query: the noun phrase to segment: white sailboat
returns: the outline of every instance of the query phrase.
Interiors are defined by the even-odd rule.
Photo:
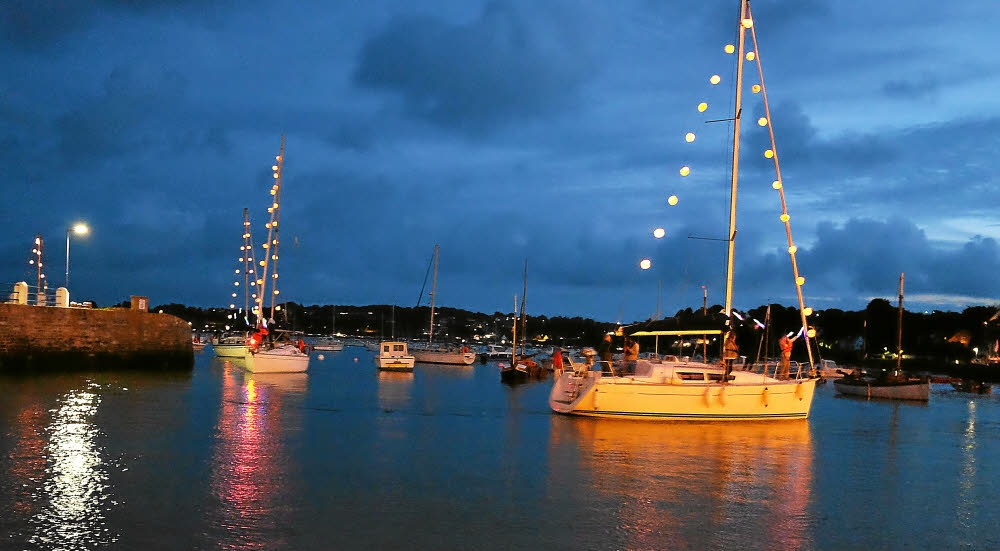
[[[285,138],[282,134],[280,151],[272,168],[275,181],[270,191],[273,198],[268,210],[271,216],[267,225],[268,233],[267,241],[262,245],[265,252],[261,265],[261,277],[257,279],[258,290],[255,312],[259,321],[258,331],[251,339],[245,355],[247,370],[253,372],[274,373],[305,372],[310,358],[297,344],[288,340],[288,333],[275,331],[273,327],[276,297],[279,293],[277,286],[277,268],[279,243],[278,234],[280,218],[280,203],[282,188],[282,172],[285,153]],[[264,298],[269,294],[271,300],[269,321],[264,322]]]
[[[251,225],[247,207],[243,211],[242,234],[243,243],[240,249],[239,266],[235,271],[236,277],[234,283],[235,287],[241,286],[242,281],[244,303],[242,309],[237,310],[237,305],[235,300],[238,296],[238,292],[233,290],[232,297],[234,302],[230,304],[230,309],[234,311],[229,317],[234,327],[244,324],[250,327],[250,299],[256,300],[256,276],[251,280],[251,274],[255,274]],[[230,358],[244,358],[246,354],[249,331],[228,332],[220,337],[212,337],[213,350],[216,356]],[[233,329],[227,326],[227,332]],[[243,320],[239,319],[242,314]]]
[[[876,376],[866,375],[856,371],[834,381],[835,390],[841,394],[875,398],[902,400],[929,401],[930,391],[929,378],[908,376],[901,371],[902,348],[902,329],[904,286],[904,274],[901,273],[899,280],[899,297],[897,335],[897,363],[894,371]]]
[[[417,362],[454,365],[471,365],[475,362],[476,354],[467,348],[462,349],[452,346],[435,345],[433,341],[436,288],[439,252],[439,246],[435,244],[433,259],[433,278],[430,307],[430,322],[428,343],[413,347],[409,352],[415,357]]]
[[[730,368],[666,356],[662,358],[638,359],[634,372],[625,373],[612,367],[605,372],[591,370],[594,362],[573,366],[555,379],[548,402],[554,412],[574,415],[638,419],[716,421],[727,420],[760,420],[806,418],[809,414],[817,380],[813,378],[778,379],[765,374],[742,371],[730,372]],[[735,19],[738,35],[737,44],[724,47],[725,53],[737,55],[735,102],[732,120],[733,128],[730,209],[726,277],[725,313],[728,319],[725,328],[714,333],[727,335],[733,331],[732,318],[734,249],[736,233],[736,211],[744,59],[756,63],[760,79],[753,92],[762,92],[765,115],[757,123],[768,128],[772,144],[764,156],[773,160],[776,176],[773,187],[780,195],[782,212],[803,327],[808,327],[806,318],[812,311],[804,306],[801,289],[804,279],[799,276],[787,209],[757,45],[755,26],[748,0],[741,0],[739,17]],[[680,169],[681,176],[687,176],[691,169],[686,166]],[[694,142],[694,133],[685,136],[687,142]],[[708,104],[698,105],[698,112],[704,112]],[[716,74],[710,80],[714,85],[720,81]],[[641,264],[645,269],[650,264],[645,259]],[[807,349],[811,335],[806,332]],[[697,330],[699,336],[709,331]]]

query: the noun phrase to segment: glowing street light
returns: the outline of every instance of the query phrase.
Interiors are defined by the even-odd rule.
[[[82,223],[78,223],[66,229],[66,255],[65,278],[65,287],[69,290],[69,270],[70,248],[70,236],[71,232],[80,235],[85,235],[90,232],[88,226]]]

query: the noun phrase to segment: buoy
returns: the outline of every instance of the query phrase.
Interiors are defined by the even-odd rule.
[[[358,359],[356,356],[354,359],[355,364],[357,361],[358,363]]]
[[[321,361],[325,360],[325,356],[323,354],[319,354],[318,357],[319,360]]]

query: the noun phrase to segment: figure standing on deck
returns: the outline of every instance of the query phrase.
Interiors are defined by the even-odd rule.
[[[781,353],[781,361],[778,376],[779,379],[786,379],[789,377],[790,367],[790,358],[794,342],[798,337],[798,335],[790,338],[788,334],[784,334],[779,341],[779,345]]]
[[[623,354],[623,374],[634,374],[636,370],[636,366],[639,354],[639,347],[638,342],[626,336]]]
[[[731,331],[727,334],[723,350],[723,357],[725,368],[725,374],[724,381],[728,381],[730,373],[732,372],[732,367],[735,360],[739,354],[739,348],[736,339],[735,331]]]
[[[602,371],[610,371],[611,364],[613,356],[612,346],[612,339],[610,334],[606,334],[599,348],[598,353],[600,359]]]

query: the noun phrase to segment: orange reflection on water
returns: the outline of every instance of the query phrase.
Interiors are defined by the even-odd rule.
[[[14,513],[25,516],[33,514],[37,506],[33,497],[38,485],[44,478],[46,463],[44,452],[47,443],[44,434],[44,423],[48,416],[43,416],[42,406],[36,400],[26,404],[16,415],[16,440],[13,450],[16,455],[10,469],[13,479],[18,482],[14,504]]]
[[[603,503],[610,503],[604,515],[630,549],[705,548],[751,548],[800,549],[810,540],[808,511],[813,491],[813,450],[807,421],[714,424],[682,423],[656,423],[552,417],[550,461],[566,462],[575,455],[579,465],[550,464],[550,484],[554,493],[569,484],[579,484]]]
[[[286,512],[281,506],[287,491],[287,468],[290,463],[284,440],[286,427],[297,423],[298,410],[290,413],[283,403],[284,391],[299,392],[305,389],[306,374],[282,374],[268,375],[245,373],[237,366],[224,370],[222,400],[213,460],[211,482],[214,494],[219,502],[219,510],[211,512],[208,521],[211,530],[220,530],[216,541],[228,542],[222,547],[232,549],[266,549],[279,545],[283,526],[289,526],[291,519],[283,518]]]

